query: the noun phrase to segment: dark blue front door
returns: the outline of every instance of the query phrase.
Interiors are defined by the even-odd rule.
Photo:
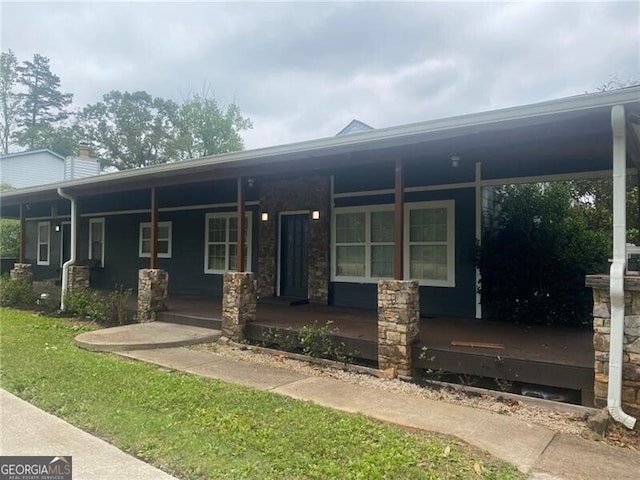
[[[308,214],[281,215],[280,250],[280,295],[287,297],[308,298],[308,256],[309,218]]]

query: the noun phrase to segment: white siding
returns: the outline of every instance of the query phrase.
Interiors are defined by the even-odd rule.
[[[63,181],[64,175],[64,160],[59,156],[47,151],[36,151],[22,154],[8,155],[4,157],[0,157],[0,181],[11,185],[16,188],[22,188]]]
[[[82,178],[99,174],[100,170],[97,159],[92,158],[72,157],[68,157],[65,159],[64,180],[69,180]]]

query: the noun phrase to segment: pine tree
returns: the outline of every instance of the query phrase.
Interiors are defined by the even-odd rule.
[[[17,71],[18,63],[16,56],[10,49],[9,51],[0,53],[0,140],[1,144],[0,149],[0,153],[5,154],[9,153],[9,147],[12,134],[15,127],[17,109],[20,99],[15,89],[19,76]]]

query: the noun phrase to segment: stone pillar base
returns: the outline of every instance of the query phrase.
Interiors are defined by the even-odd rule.
[[[72,265],[68,267],[67,286],[67,292],[70,293],[89,289],[89,266],[82,266]]]
[[[412,366],[411,361],[411,345],[418,336],[419,330],[419,298],[418,281],[383,280],[378,283],[378,368],[384,370],[393,369],[397,375],[411,375]]]
[[[625,412],[635,417],[640,417],[640,277],[625,277],[625,292],[624,333],[622,379],[622,407]],[[609,360],[611,317],[611,306],[609,290],[609,275],[604,275],[587,276],[586,286],[593,288],[593,326],[594,334],[593,339],[595,368],[594,391],[594,403],[598,408],[607,406],[609,371]]]
[[[141,323],[148,322],[156,320],[156,312],[167,310],[167,304],[169,276],[167,272],[161,269],[140,269],[138,277],[138,300],[137,321]]]
[[[15,280],[23,281],[29,284],[33,283],[32,265],[24,263],[14,263],[14,268],[10,272],[10,279]]]
[[[255,320],[256,316],[256,304],[257,300],[256,285],[253,273],[247,272],[230,272],[224,274],[224,279],[222,305],[222,336],[236,342],[244,340],[244,332],[245,324]]]

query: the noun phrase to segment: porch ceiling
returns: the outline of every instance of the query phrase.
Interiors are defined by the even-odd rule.
[[[624,103],[630,121],[628,166],[632,167],[638,151],[640,128],[630,123],[640,124],[640,86],[616,91],[573,97],[534,105],[364,132],[351,135],[221,155],[142,169],[113,173],[90,178],[1,193],[2,215],[8,215],[19,202],[34,202],[58,199],[56,187],[63,187],[67,192],[81,197],[161,186],[185,184],[244,176],[254,176],[323,171],[342,166],[394,161],[399,158],[428,163],[442,161],[455,154],[473,162],[483,161],[483,178],[497,179],[518,175],[539,175],[611,169],[611,137],[610,114],[612,105]]]

